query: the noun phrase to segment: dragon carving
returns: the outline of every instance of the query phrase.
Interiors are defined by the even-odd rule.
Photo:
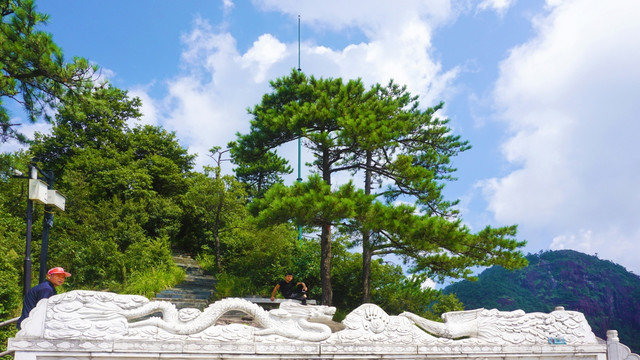
[[[202,311],[195,309],[177,309],[172,303],[161,301],[150,301],[144,297],[92,291],[71,291],[41,301],[26,320],[16,337],[54,339],[95,339],[174,340],[196,340],[243,343],[261,342],[266,343],[299,341],[332,344],[516,344],[545,344],[549,341],[571,344],[593,344],[598,342],[582,313],[559,309],[550,313],[526,313],[520,310],[510,312],[484,309],[444,313],[442,322],[430,321],[415,314],[406,312],[396,316],[389,315],[375,304],[363,304],[348,315],[342,323],[343,329],[333,332],[329,326],[336,309],[328,306],[305,306],[292,302],[281,303],[280,308],[267,311],[246,299],[230,298],[217,301]],[[252,317],[254,326],[217,324],[223,315],[232,311],[239,311]]]
[[[305,306],[295,303],[282,303],[279,309],[267,311],[247,300],[236,298],[228,298],[215,302],[202,311],[191,308],[178,310],[172,303],[161,301],[150,301],[142,296],[128,295],[91,291],[72,291],[51,298],[41,306],[47,306],[44,334],[46,338],[54,339],[71,338],[104,338],[108,339],[127,338],[154,338],[160,329],[164,332],[162,338],[196,339],[211,340],[216,338],[221,331],[211,331],[212,328],[222,328],[226,326],[215,326],[217,320],[226,313],[232,311],[240,311],[253,317],[254,321],[259,327],[244,326],[240,327],[229,326],[239,339],[249,340],[254,336],[258,337],[277,335],[290,340],[319,341],[326,339],[331,335],[331,327],[313,320],[330,321],[336,308],[325,306]],[[29,322],[25,319],[25,328],[29,328]],[[23,334],[28,335],[26,329]]]

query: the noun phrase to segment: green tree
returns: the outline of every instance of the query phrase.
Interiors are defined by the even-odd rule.
[[[261,294],[266,297],[270,293],[277,281],[288,272],[294,273],[296,278],[303,279],[311,291],[310,296],[316,298],[320,295],[318,265],[315,259],[319,252],[319,245],[315,241],[298,242],[296,229],[289,224],[282,224],[271,226],[262,226],[249,216],[236,219],[221,236],[222,262],[225,274],[244,279],[243,283],[237,284],[236,288],[243,289],[249,288],[247,293],[235,295],[256,295]]]
[[[265,194],[264,198],[254,199],[250,208],[257,213],[257,219],[259,223],[264,225],[285,222],[292,219],[297,224],[303,224],[321,229],[320,245],[321,251],[321,260],[320,264],[322,291],[322,304],[331,304],[332,291],[330,270],[331,252],[330,234],[331,227],[339,225],[344,221],[351,218],[370,202],[370,198],[364,194],[361,190],[355,189],[351,182],[340,186],[335,192],[320,176],[310,176],[307,182],[299,182],[289,187],[279,184],[275,185]]]
[[[85,59],[77,58],[71,63],[64,63],[62,51],[53,41],[51,35],[37,28],[46,23],[48,16],[37,12],[33,0],[0,0],[0,70],[1,74],[0,79],[0,142],[5,142],[11,137],[25,143],[26,138],[15,129],[18,124],[10,124],[10,116],[4,104],[5,99],[10,99],[22,105],[28,113],[31,122],[42,116],[47,121],[51,120],[48,110],[57,106],[62,98],[76,95],[93,87],[92,78],[98,68],[90,65]]]
[[[236,146],[242,149],[238,162],[249,163],[260,159],[260,155],[299,137],[315,156],[312,166],[319,178],[310,178],[306,190],[309,194],[299,193],[304,188],[294,184],[290,192],[275,184],[262,200],[254,201],[262,219],[273,221],[293,220],[299,224],[312,225],[320,228],[323,303],[330,304],[332,296],[330,267],[332,227],[338,227],[363,246],[363,299],[368,302],[371,258],[375,255],[399,254],[412,264],[415,271],[443,276],[467,276],[469,266],[497,263],[515,267],[524,265],[525,261],[517,249],[525,244],[514,239],[516,227],[493,229],[474,235],[457,220],[456,202],[445,201],[441,192],[445,181],[454,180],[451,157],[469,148],[467,143],[452,135],[446,120],[441,120],[433,115],[442,105],[422,111],[415,97],[392,82],[385,86],[376,85],[367,91],[359,80],[317,79],[294,70],[289,76],[271,82],[273,92],[264,95],[263,100],[250,111],[253,116],[250,134],[238,136]],[[330,189],[335,177],[341,174],[364,174],[363,190],[342,188],[331,197],[324,186]],[[417,207],[392,205],[399,200],[413,202]],[[314,200],[327,202],[327,206],[313,204]],[[374,183],[386,185],[374,192]],[[418,209],[423,215],[414,215]]]
[[[154,289],[134,289],[132,279],[145,284],[144,277],[155,277],[159,280],[150,284],[157,291],[168,284],[161,282],[157,274],[172,274],[168,282],[175,280],[178,274],[171,258],[171,243],[176,241],[181,231],[183,212],[180,201],[187,189],[193,158],[178,143],[174,134],[157,127],[147,125],[130,128],[128,124],[139,117],[140,100],[129,98],[126,92],[112,87],[104,87],[84,94],[84,99],[65,99],[56,116],[50,135],[36,134],[31,153],[42,169],[52,169],[57,177],[56,189],[67,196],[67,210],[56,216],[56,231],[52,235],[50,261],[68,268],[75,274],[69,286],[117,289],[147,294],[153,293]]]
[[[238,180],[246,185],[250,198],[261,197],[272,185],[283,182],[281,176],[292,173],[292,168],[288,165],[286,160],[278,156],[276,151],[268,151],[262,152],[256,147],[251,148],[238,146],[237,142],[231,142],[228,144],[231,153],[232,161],[236,166],[234,172]],[[259,151],[255,154],[251,154],[250,151]]]
[[[204,174],[194,173],[190,180],[190,186],[182,198],[182,203],[185,210],[183,231],[180,237],[184,248],[198,252],[203,250],[207,251],[212,248],[215,252],[216,272],[222,273],[221,247],[220,243],[221,233],[229,231],[237,220],[245,217],[247,213],[245,207],[247,200],[247,196],[244,185],[229,175],[221,175],[220,166],[215,167],[205,167]],[[211,149],[213,156],[218,152],[219,148],[215,147]]]
[[[0,154],[0,251],[3,255],[0,261],[0,321],[9,319],[16,315],[15,310],[20,304],[22,296],[22,290],[20,286],[20,275],[22,267],[22,256],[24,231],[24,212],[26,205],[26,181],[11,178],[11,169],[19,169],[20,162],[27,159],[23,151],[16,154]]]
[[[274,91],[263,96],[262,102],[249,111],[255,117],[251,122],[251,132],[247,135],[239,135],[236,146],[245,149],[244,154],[250,154],[239,161],[246,163],[257,161],[256,154],[262,154],[298,137],[303,137],[305,145],[310,149],[316,158],[313,165],[324,183],[330,186],[338,163],[354,144],[343,143],[340,135],[343,130],[343,123],[348,120],[363,116],[361,104],[365,95],[362,82],[353,80],[344,85],[341,79],[333,79],[325,80],[306,77],[303,73],[294,70],[290,76],[275,80],[271,84]],[[314,219],[313,225],[320,228],[321,258],[322,300],[323,304],[331,304],[332,294],[330,266],[331,256],[331,234],[332,222],[338,219],[319,216]]]
[[[463,306],[454,295],[444,295],[440,290],[422,287],[426,279],[425,275],[406,277],[400,265],[386,263],[379,258],[371,262],[372,280],[372,302],[378,305],[390,314],[398,314],[404,311],[409,311],[437,321],[443,312],[463,310]],[[332,264],[332,276],[335,281],[334,290],[334,306],[347,313],[360,305],[362,297],[361,278],[362,273],[361,254],[348,251],[344,241],[336,241],[334,245],[334,256]]]
[[[471,268],[477,266],[489,266],[497,264],[510,269],[526,266],[526,260],[517,249],[526,243],[515,239],[516,227],[512,226],[496,228],[488,227],[474,234],[458,219],[418,214],[415,206],[405,204],[395,205],[375,201],[364,212],[360,213],[355,223],[347,223],[343,227],[343,231],[361,233],[364,228],[371,234],[370,254],[380,256],[392,254],[400,256],[409,267],[410,272],[424,274],[437,280],[443,280],[448,277],[455,278],[474,278]]]

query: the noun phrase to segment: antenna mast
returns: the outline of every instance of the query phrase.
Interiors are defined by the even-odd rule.
[[[298,182],[302,182],[301,171],[301,136],[299,136],[298,141],[298,176],[297,180]],[[300,15],[298,15],[298,66],[297,71],[301,73],[300,58]],[[301,240],[302,236],[302,229],[300,225],[298,225],[298,240]]]
[[[300,60],[300,23],[300,15],[298,15],[298,66],[297,70],[300,71],[301,71]]]

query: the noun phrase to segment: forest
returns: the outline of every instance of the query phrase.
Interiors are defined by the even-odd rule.
[[[405,87],[392,81],[367,87],[358,79],[317,78],[297,70],[271,81],[271,90],[249,112],[252,118],[249,131],[224,144],[209,144],[212,166],[196,169],[192,155],[173,134],[158,126],[140,125],[142,101],[97,76],[101,70],[80,57],[66,62],[52,35],[38,29],[47,16],[37,12],[33,1],[1,0],[2,21],[0,35],[0,144],[15,140],[25,145],[21,151],[0,153],[0,303],[0,321],[16,317],[21,308],[28,190],[28,181],[16,173],[29,174],[34,167],[39,173],[52,175],[54,188],[66,197],[65,212],[35,202],[32,211],[32,285],[37,284],[44,229],[53,222],[49,232],[47,266],[61,266],[73,274],[60,290],[89,289],[150,296],[181,281],[185,275],[172,261],[174,251],[188,252],[219,279],[217,297],[269,294],[276,281],[289,271],[305,281],[313,298],[338,308],[338,317],[365,302],[375,302],[392,315],[406,310],[437,320],[442,312],[464,309],[457,297],[423,286],[426,279],[474,279],[472,268],[498,265],[511,270],[528,264],[520,250],[526,243],[517,239],[517,226],[489,227],[474,233],[465,226],[455,200],[445,199],[442,191],[447,182],[455,181],[454,157],[472,146],[453,133],[446,120],[434,115],[444,104],[424,108]],[[311,177],[287,185],[282,178],[293,169],[277,151],[282,144],[299,139],[314,155]],[[18,104],[27,116],[23,121],[51,123],[51,131],[26,138],[8,104]],[[223,173],[219,162],[228,155],[235,167],[232,174]],[[403,261],[401,265],[385,262],[385,255],[394,255]],[[14,329],[2,329],[1,337],[12,336]],[[340,174],[349,174],[351,181],[339,183]]]

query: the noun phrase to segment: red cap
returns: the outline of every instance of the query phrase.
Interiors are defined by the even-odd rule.
[[[71,274],[67,272],[61,267],[56,267],[51,269],[50,269],[47,274],[49,275],[58,274],[64,274],[66,278],[67,277],[71,276]]]

